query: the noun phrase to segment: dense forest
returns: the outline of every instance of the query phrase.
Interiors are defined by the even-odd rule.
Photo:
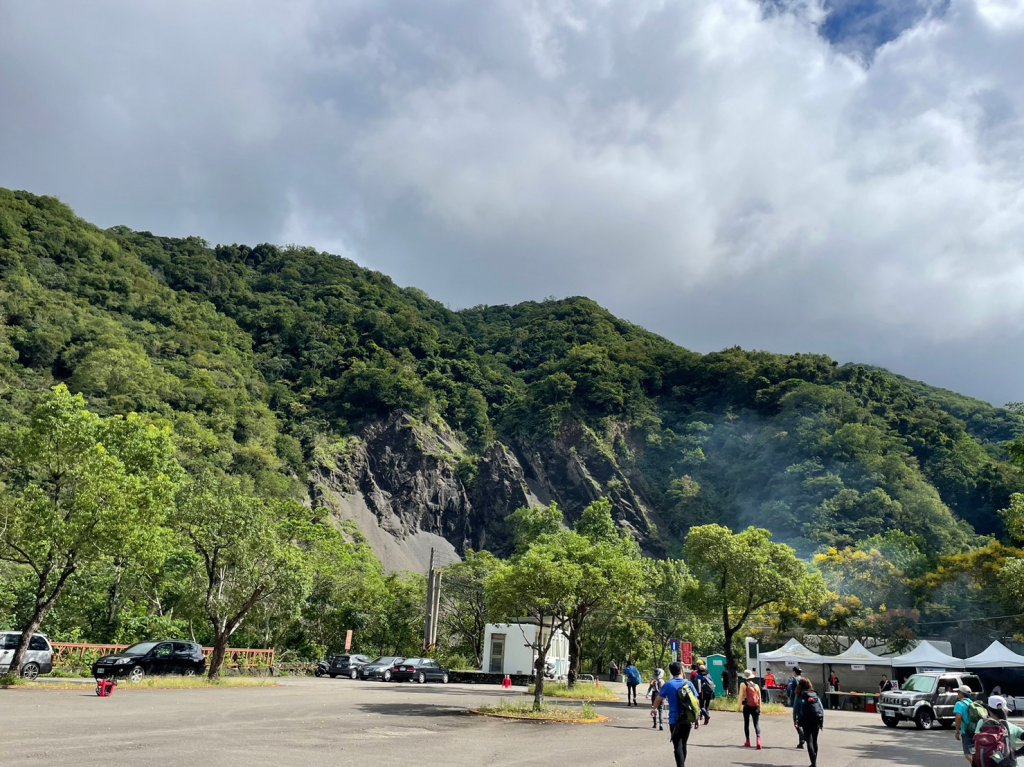
[[[0,189],[0,419],[8,433],[30,428],[30,413],[60,383],[101,419],[132,413],[173,434],[175,457],[186,476],[227,476],[246,497],[318,507],[325,475],[350,463],[355,444],[365,447],[367,467],[380,467],[370,438],[395,416],[435,436],[437,449],[416,448],[435,466],[446,466],[465,513],[457,534],[444,517],[455,501],[412,525],[446,537],[462,555],[482,541],[499,556],[513,553],[514,528],[505,521],[507,503],[486,480],[500,445],[530,498],[558,504],[570,525],[598,498],[609,498],[612,518],[650,555],[681,558],[690,529],[703,525],[764,528],[807,560],[864,569],[858,553],[897,573],[888,585],[901,595],[877,596],[875,580],[841,576],[834,586],[871,582],[857,598],[903,609],[901,624],[994,615],[1008,607],[989,592],[995,564],[1014,552],[1003,513],[1024,482],[1012,455],[1024,428],[1022,415],[862,364],[840,365],[822,354],[781,355],[735,348],[699,355],[615,317],[586,297],[455,311],[343,258],[299,247],[211,245],[198,238],[167,238],[122,227],[98,230],[53,198]],[[96,640],[139,636],[154,624],[154,592],[125,595],[102,568],[72,587],[72,598],[95,589],[108,595],[105,605],[88,607],[74,600],[48,620],[52,631]],[[372,622],[365,610],[386,590],[389,600],[415,600],[423,584],[410,576],[386,575],[351,522],[336,520],[347,559],[373,570],[374,582],[348,601],[337,625]],[[301,622],[285,630],[253,630],[248,640],[327,646],[331,628],[296,641]],[[29,608],[14,589],[0,589],[0,622],[17,619]],[[973,589],[986,596],[981,601],[940,596]],[[14,579],[24,574],[8,564],[0,574]],[[118,611],[131,601],[135,624]],[[380,638],[397,629],[376,625]]]

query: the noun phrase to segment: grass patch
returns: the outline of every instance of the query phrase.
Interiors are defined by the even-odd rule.
[[[17,676],[9,675],[5,676],[0,676],[0,688],[17,687],[29,685],[29,681]]]
[[[212,689],[240,687],[278,687],[276,680],[268,678],[252,677],[223,677],[212,682],[204,677],[189,677],[167,676],[165,677],[150,677],[136,683],[123,680],[118,683],[117,692],[140,690],[181,689]],[[14,687],[63,691],[74,690],[91,689],[89,685],[81,682],[31,682],[21,679],[14,679],[12,684],[7,684],[0,678],[0,687]]]
[[[619,695],[613,690],[607,687],[601,687],[591,683],[578,682],[571,690],[566,683],[556,682],[551,682],[544,685],[544,696],[564,700],[610,702],[619,701]],[[532,696],[535,689],[533,684],[528,687],[528,694]]]
[[[740,700],[736,698],[723,698],[717,697],[711,701],[711,711],[741,712],[742,709]],[[781,704],[763,702],[761,706],[761,714],[771,716],[779,716],[789,714],[790,710]]]
[[[534,711],[532,701],[502,699],[497,705],[483,706],[472,711],[482,715],[521,720],[572,723],[597,723],[607,721],[607,717],[600,716],[596,711],[592,703],[586,702],[580,708],[560,706],[545,704],[540,711]]]

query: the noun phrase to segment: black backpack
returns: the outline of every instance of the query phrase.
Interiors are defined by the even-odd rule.
[[[824,719],[824,710],[820,699],[814,691],[808,691],[804,693],[799,723],[801,727],[808,727],[814,729],[821,729]]]

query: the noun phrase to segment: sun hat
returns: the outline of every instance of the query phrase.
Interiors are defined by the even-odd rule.
[[[1006,709],[1007,705],[1006,699],[1002,696],[997,695],[993,695],[988,698],[988,708],[992,710],[1002,709]]]
[[[754,678],[754,674],[752,670],[748,669],[744,671],[743,675],[745,679],[750,679]]]

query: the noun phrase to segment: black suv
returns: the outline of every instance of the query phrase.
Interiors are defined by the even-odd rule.
[[[131,681],[140,681],[147,675],[157,675],[178,674],[188,676],[200,675],[205,671],[206,662],[202,647],[197,643],[181,640],[152,641],[136,644],[118,653],[102,657],[92,665],[92,674],[96,679],[111,678],[126,678]]]
[[[953,709],[958,699],[957,690],[962,685],[970,686],[976,698],[983,695],[984,689],[978,676],[960,671],[923,672],[912,675],[899,689],[882,694],[879,709],[883,723],[889,727],[897,727],[900,721],[913,721],[918,729],[931,729],[936,722],[947,728],[952,726],[955,720]]]
[[[352,655],[338,655],[331,658],[328,668],[328,673],[331,678],[335,678],[338,676],[347,676],[354,680],[358,678],[361,667],[369,663],[371,659],[364,655],[354,654]]]

